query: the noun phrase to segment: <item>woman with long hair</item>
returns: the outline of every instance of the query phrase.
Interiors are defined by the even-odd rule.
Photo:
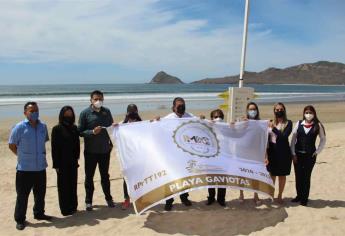
[[[142,121],[142,120],[138,113],[138,109],[136,105],[134,104],[129,104],[127,107],[127,112],[125,117],[122,123],[130,123],[135,122]],[[123,187],[124,197],[124,201],[122,204],[122,209],[125,210],[129,208],[130,204],[130,199],[127,188],[127,185],[124,179],[123,181]]]
[[[303,115],[301,120],[296,123],[293,133],[291,143],[291,151],[293,156],[293,160],[295,172],[296,189],[297,195],[291,202],[300,202],[300,205],[307,206],[309,197],[311,173],[315,164],[317,155],[321,152],[325,145],[326,141],[326,136],[324,127],[317,117],[316,110],[312,105],[307,105],[303,110]],[[317,149],[315,145],[317,136],[319,136],[320,141]]]
[[[279,185],[279,190],[277,200],[278,204],[283,204],[282,196],[285,186],[286,180],[286,176],[290,175],[292,158],[289,142],[288,138],[292,130],[292,121],[287,119],[286,109],[283,103],[276,103],[273,108],[274,114],[274,119],[270,123],[269,141],[268,150],[268,162],[267,169],[275,183],[276,178],[278,175]]]
[[[257,104],[253,102],[249,102],[246,107],[246,119],[253,120],[260,120],[260,114],[259,109]],[[261,200],[259,198],[258,193],[255,192],[254,195],[254,199],[253,197],[254,202],[256,205],[260,205],[261,204]],[[244,195],[243,190],[240,190],[240,194],[239,199],[240,203],[243,203],[244,201]]]
[[[73,108],[70,106],[65,106],[60,110],[59,119],[59,123],[52,128],[51,143],[51,148],[53,164],[53,168],[56,170],[57,176],[57,183],[59,204],[62,215],[66,216],[74,214],[77,210],[78,201],[77,198],[77,192],[78,162],[80,151],[79,133],[75,124],[75,114]]]

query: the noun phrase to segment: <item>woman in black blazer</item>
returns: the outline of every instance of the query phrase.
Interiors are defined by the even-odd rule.
[[[59,116],[59,124],[53,127],[51,138],[51,147],[53,163],[53,167],[56,171],[57,175],[57,182],[59,202],[61,213],[65,216],[74,214],[77,210],[78,201],[77,198],[77,192],[78,162],[80,151],[80,146],[79,135],[75,121],[75,114],[73,108],[70,106],[64,106],[61,110]]]

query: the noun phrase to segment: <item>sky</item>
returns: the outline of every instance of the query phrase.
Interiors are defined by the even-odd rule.
[[[164,71],[187,82],[208,78],[239,74],[241,57],[245,0],[0,0],[0,85],[38,84],[121,83],[148,83],[157,72]],[[283,68],[303,63],[308,63],[324,60],[345,63],[345,0],[250,0],[246,70],[259,72],[270,67]]]

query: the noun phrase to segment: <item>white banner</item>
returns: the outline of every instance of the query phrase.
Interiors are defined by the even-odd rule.
[[[201,188],[216,187],[232,188],[253,191],[273,197],[274,189],[273,183],[264,163],[267,141],[267,121],[244,121],[230,125],[226,123],[214,123],[206,120],[182,119],[164,119],[154,122],[149,121],[122,124],[115,128],[112,135],[117,145],[122,169],[128,187],[128,191],[135,208],[136,213],[139,214],[165,200],[185,192]]]

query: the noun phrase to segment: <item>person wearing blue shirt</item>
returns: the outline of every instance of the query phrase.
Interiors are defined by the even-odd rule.
[[[17,156],[16,189],[17,195],[14,218],[17,223],[16,228],[19,230],[23,230],[26,225],[26,214],[29,195],[32,188],[34,196],[34,205],[33,210],[35,219],[40,220],[51,220],[52,216],[45,215],[45,210],[46,176],[46,171],[47,165],[45,144],[49,139],[47,128],[46,124],[42,123],[39,119],[39,110],[36,102],[29,102],[24,105],[24,114],[26,119],[20,122],[14,126],[11,132],[9,140],[9,149]]]

